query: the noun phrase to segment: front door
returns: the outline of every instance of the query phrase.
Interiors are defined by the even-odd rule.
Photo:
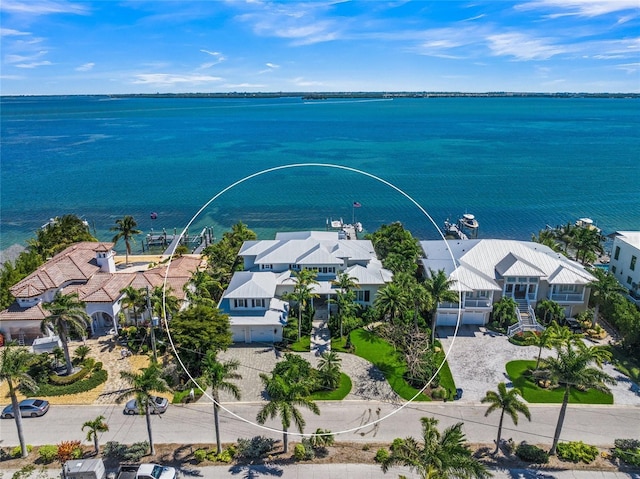
[[[525,299],[528,287],[528,285],[524,284],[516,284],[515,287],[513,297],[517,299]]]

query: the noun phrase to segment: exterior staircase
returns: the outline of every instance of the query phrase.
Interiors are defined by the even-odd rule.
[[[514,298],[517,304],[516,312],[518,318],[518,322],[508,328],[507,335],[512,336],[518,332],[531,331],[543,331],[545,328],[539,324],[536,320],[534,311],[526,299],[522,298],[523,299]]]

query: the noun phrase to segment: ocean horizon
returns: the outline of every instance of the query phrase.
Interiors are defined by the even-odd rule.
[[[0,97],[1,117],[0,250],[26,242],[50,218],[72,213],[86,219],[99,240],[111,241],[116,218],[132,214],[143,233],[182,230],[211,198],[238,182],[202,211],[189,228],[194,234],[209,226],[219,236],[240,220],[264,239],[272,238],[277,231],[324,229],[329,220],[360,221],[368,233],[397,220],[420,239],[436,239],[446,219],[455,220],[465,213],[474,213],[480,224],[479,237],[529,240],[538,230],[588,217],[607,234],[617,230],[640,230],[640,98],[458,98],[328,99],[308,101],[302,98],[112,98],[96,96],[62,97]],[[433,219],[434,225],[412,201],[417,202]],[[142,234],[133,250],[140,252]]]

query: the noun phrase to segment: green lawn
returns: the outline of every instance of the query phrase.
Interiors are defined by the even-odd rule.
[[[288,347],[291,351],[298,352],[310,352],[310,343],[311,341],[310,336],[302,336],[300,340],[290,344]]]
[[[335,390],[331,391],[319,391],[315,392],[310,396],[314,400],[342,400],[348,395],[352,388],[352,383],[349,377],[346,374],[342,373],[341,374],[339,387]]]
[[[439,341],[436,341],[436,346],[441,348],[441,350],[436,356],[439,362],[444,361],[444,364],[440,370],[439,374],[440,382],[441,386],[449,391],[449,399],[451,399],[455,396],[456,392],[456,386],[451,372],[447,361],[445,361],[445,353]]]
[[[406,400],[412,399],[416,394],[418,390],[408,385],[402,376],[406,370],[406,366],[400,357],[388,343],[378,337],[372,332],[359,329],[351,333],[351,339],[356,349],[354,354],[367,360],[376,366],[382,372],[392,388],[399,396]],[[430,401],[430,398],[421,393],[416,398],[417,401]]]
[[[514,386],[519,388],[522,393],[523,398],[530,403],[562,403],[564,392],[564,388],[549,389],[540,388],[531,380],[527,376],[527,371],[535,367],[536,360],[515,360],[507,363],[505,367],[508,375],[511,379]],[[595,390],[590,390],[583,392],[573,389],[570,392],[569,404],[613,404],[613,395]]]

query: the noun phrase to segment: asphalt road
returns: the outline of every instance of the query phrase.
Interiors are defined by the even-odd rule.
[[[401,409],[396,405],[371,401],[321,402],[321,416],[305,412],[308,434],[320,427],[334,432],[345,431],[336,436],[336,441],[369,442],[391,442],[395,437],[420,436],[420,417],[431,416],[439,419],[441,428],[460,422],[464,422],[464,430],[470,442],[490,442],[496,435],[499,412],[485,418],[486,406],[452,403],[411,404]],[[113,441],[128,443],[148,440],[144,416],[129,416],[122,413],[123,405],[83,406],[62,406],[54,405],[44,417],[23,419],[25,439],[31,445],[55,444],[63,440],[85,440],[85,433],[81,429],[83,423],[100,415],[104,415],[110,430],[100,435],[100,442]],[[612,445],[615,438],[637,438],[640,433],[640,406],[569,406],[561,439],[566,440],[581,440],[589,444],[603,446]],[[214,442],[213,412],[211,404],[203,401],[188,405],[171,405],[164,415],[151,417],[154,443],[172,443],[189,444]],[[559,406],[531,405],[532,421],[528,422],[522,416],[517,427],[506,417],[502,438],[550,445],[558,416]],[[221,417],[221,430],[223,442],[234,442],[238,439],[264,435],[281,438],[279,419],[267,423],[274,431],[264,430],[242,419],[253,420],[261,405],[257,403],[230,404],[237,418],[224,411]],[[19,444],[14,420],[0,420],[0,446],[13,446]],[[370,424],[379,418],[378,424]]]

